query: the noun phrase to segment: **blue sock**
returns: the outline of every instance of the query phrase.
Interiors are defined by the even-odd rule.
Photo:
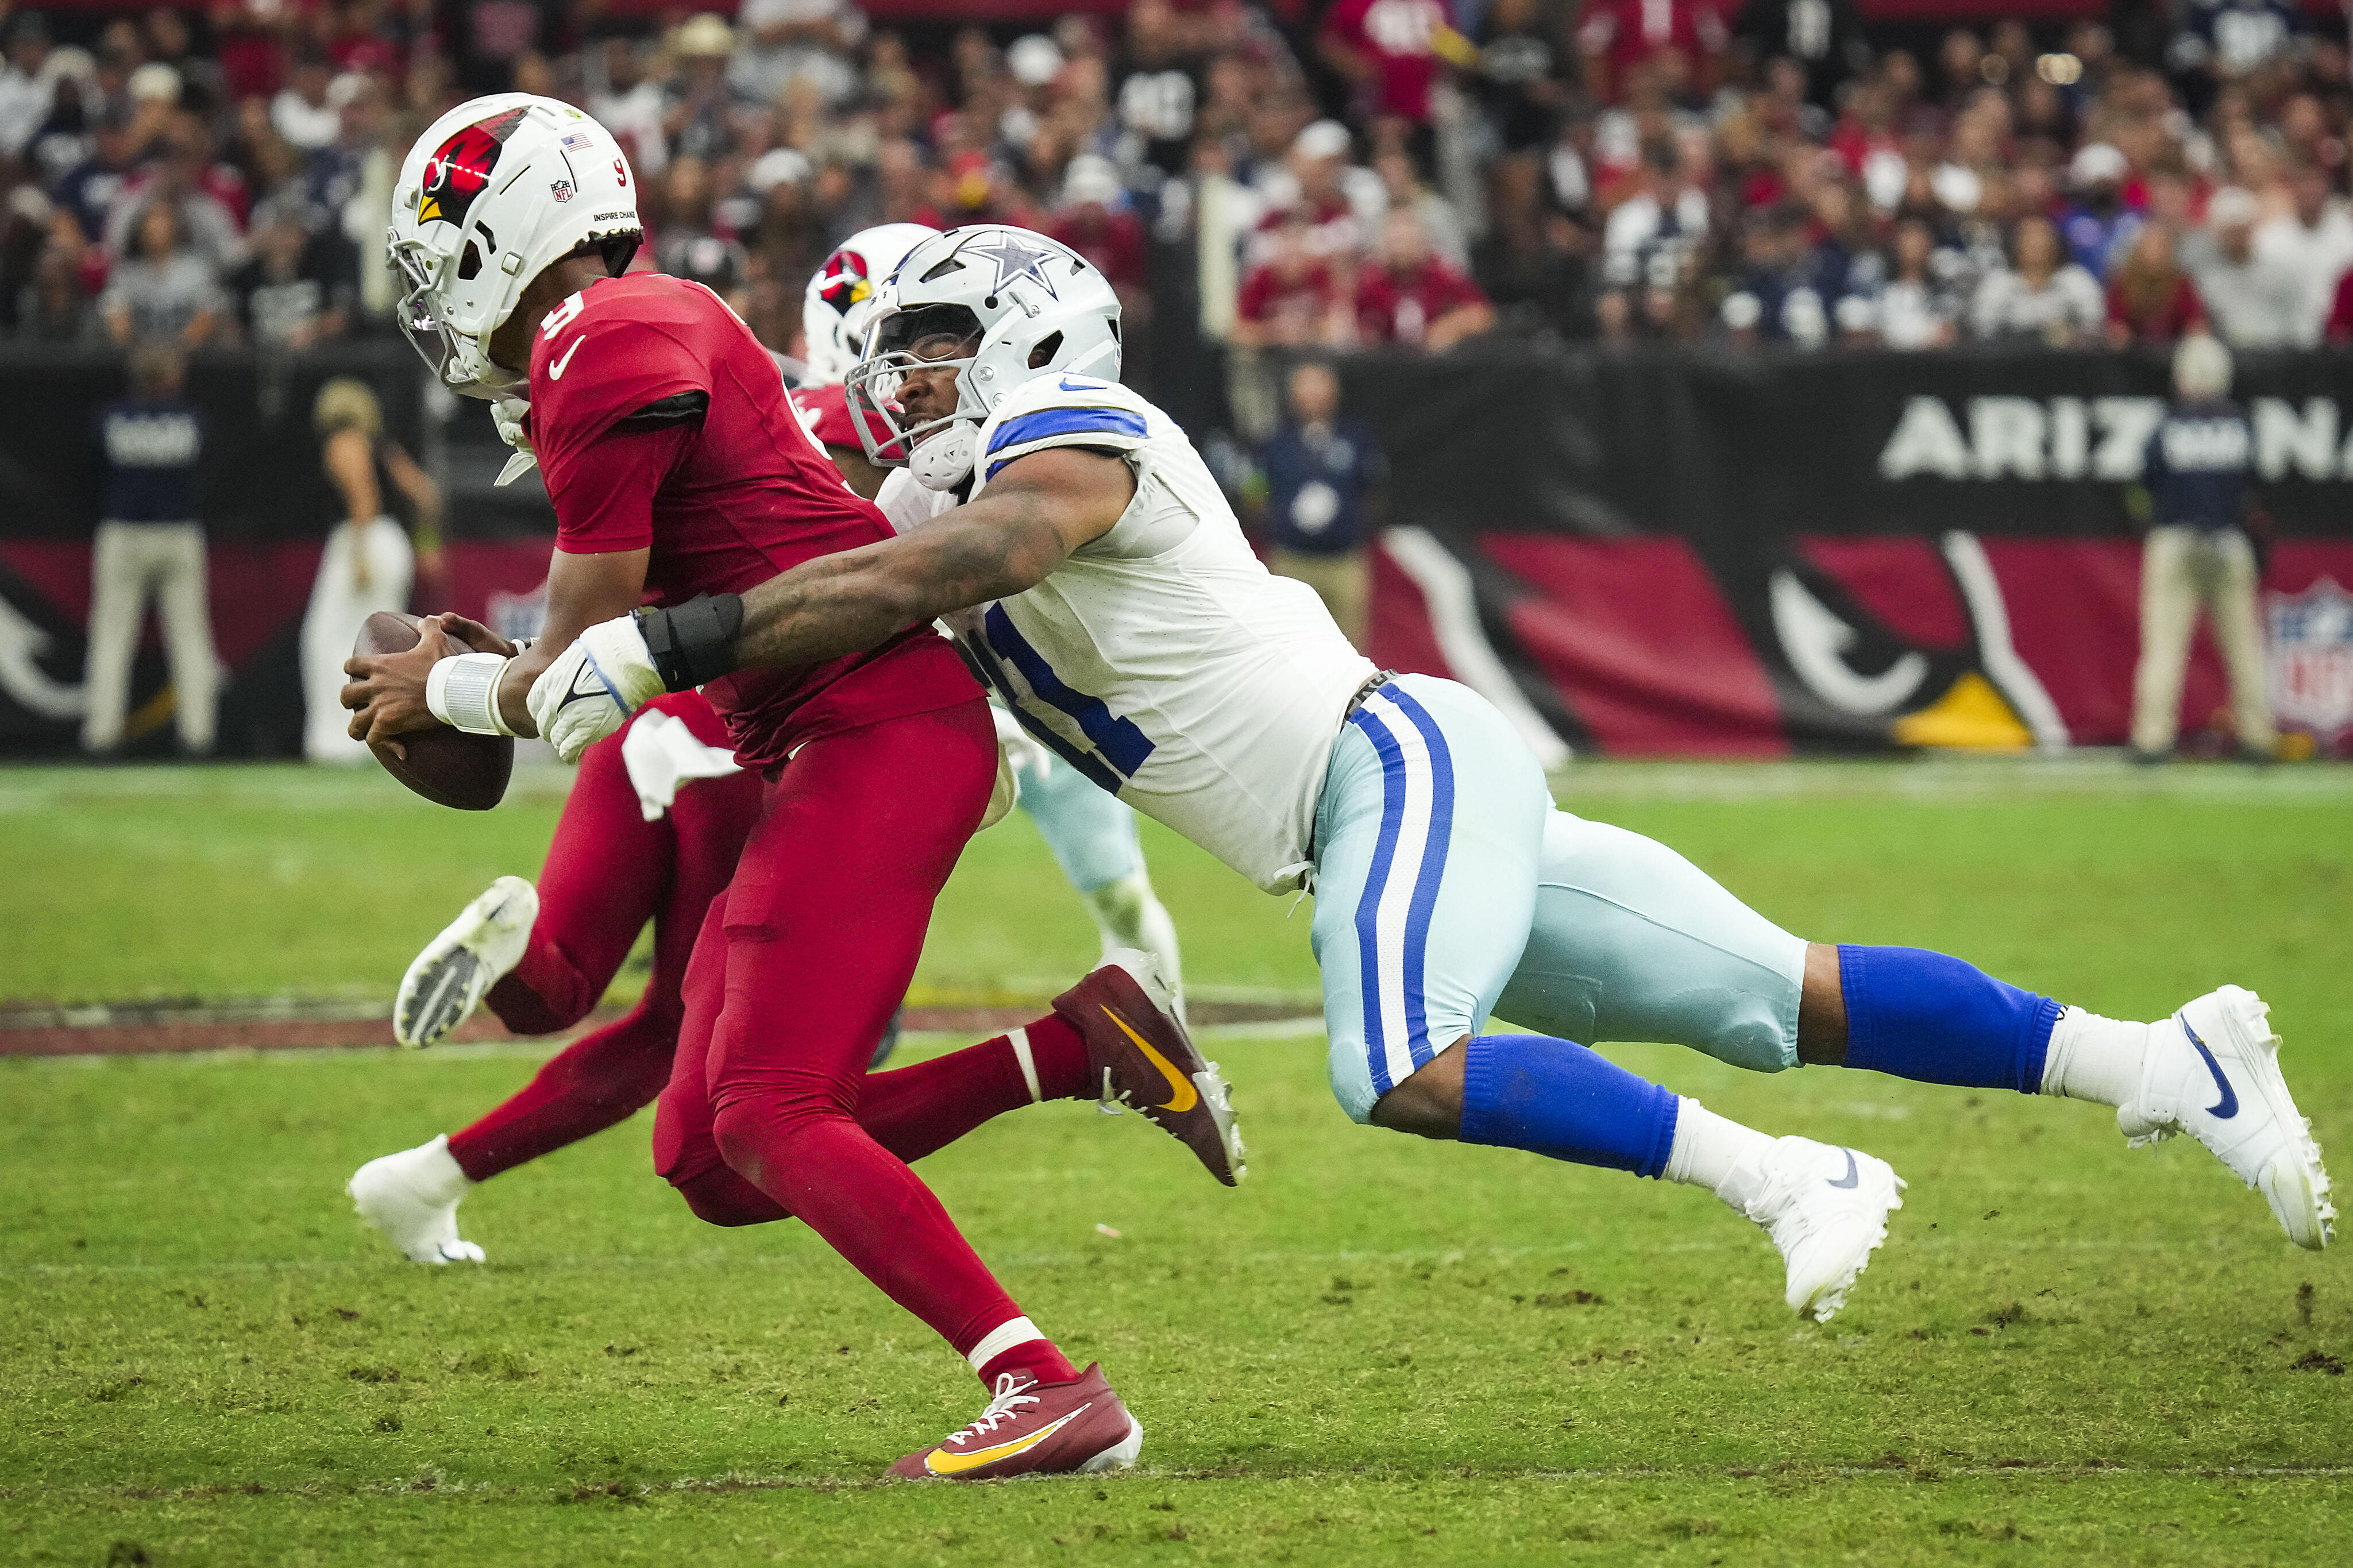
[[[1839,947],[1841,979],[1848,1023],[1846,1067],[1871,1069],[1917,1081],[2034,1093],[2040,1088],[2050,1036],[2062,1010],[2059,1004],[1994,979],[1962,961],[1923,949],[1845,945]]]
[[[1525,1150],[1556,1159],[1656,1177],[1662,1173],[1672,1152],[1679,1097],[1627,1071],[1582,1045],[1543,1036],[1475,1036],[1461,1047],[1466,1053],[1461,1142]]]

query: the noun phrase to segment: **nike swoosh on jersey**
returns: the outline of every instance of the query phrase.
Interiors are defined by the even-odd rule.
[[[1847,1164],[1844,1179],[1830,1180],[1827,1184],[1834,1188],[1853,1189],[1858,1185],[1859,1173],[1853,1151],[1841,1149],[1841,1152],[1845,1154]]]
[[[581,339],[575,339],[572,345],[560,359],[555,361],[549,366],[548,374],[550,380],[560,380],[571,359],[578,351],[585,340],[585,336]]]
[[[937,1475],[955,1475],[1017,1456],[1039,1444],[1092,1407],[1092,1401],[1037,1432],[997,1446],[967,1453],[952,1453],[939,1447],[926,1454],[924,1461],[927,1469]]]
[[[2207,1108],[2208,1113],[2221,1120],[2233,1119],[2239,1108],[2239,1101],[2232,1086],[2204,1041],[2187,1022],[2184,1016],[2179,1021],[2189,1039],[2210,1070],[2223,1098],[2213,1106]]]
[[[1112,1009],[1105,1005],[1103,1010],[1145,1055],[1155,1068],[1166,1078],[1172,1089],[1172,1098],[1156,1108],[1180,1112],[1191,1110],[1198,1103],[1198,1096],[1191,1081]]]

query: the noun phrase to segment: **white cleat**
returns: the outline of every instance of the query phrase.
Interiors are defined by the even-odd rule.
[[[486,1261],[482,1247],[459,1237],[455,1215],[459,1200],[473,1184],[448,1152],[446,1134],[416,1148],[372,1160],[358,1169],[346,1186],[363,1221],[381,1231],[411,1262],[432,1265]]]
[[[1786,1302],[1801,1317],[1819,1322],[1827,1321],[1844,1303],[1848,1291],[1886,1235],[1888,1214],[1901,1207],[1905,1183],[1886,1163],[1866,1153],[1789,1135],[1778,1139],[1765,1163],[1762,1190],[1740,1211],[1767,1231],[1787,1262]]]
[[[2332,1239],[2335,1213],[2318,1146],[2286,1087],[2276,1060],[2280,1039],[2267,1026],[2267,1006],[2253,991],[2228,984],[2186,1005],[2170,1018],[2150,1025],[2138,1091],[2117,1110],[2118,1126],[2135,1147],[2184,1133],[2194,1137],[2249,1186],[2260,1189],[2289,1238],[2299,1247],[2319,1251]]]
[[[472,1014],[491,986],[520,963],[538,911],[539,899],[533,885],[519,877],[502,876],[477,898],[416,957],[404,975],[396,997],[395,1034],[401,1046],[416,1048],[439,1042]]]

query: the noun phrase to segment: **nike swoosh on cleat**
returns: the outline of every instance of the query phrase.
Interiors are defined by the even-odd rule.
[[[1039,1444],[1092,1407],[1091,1402],[1035,1433],[992,1447],[964,1454],[952,1454],[939,1448],[927,1453],[924,1459],[926,1468],[935,1475],[954,1475],[973,1469],[1016,1456]]]
[[[1164,1109],[1177,1112],[1188,1111],[1198,1103],[1198,1094],[1191,1082],[1113,1009],[1106,1005],[1101,1009],[1145,1055],[1149,1061],[1167,1080],[1172,1089],[1172,1098],[1153,1109]]]
[[[2213,1106],[2207,1108],[2208,1113],[2221,1120],[2234,1118],[2239,1108],[2239,1101],[2232,1086],[2204,1041],[2188,1023],[2185,1016],[2176,1015],[2190,1042],[2208,1068],[2221,1093],[2221,1100]]]
[[[1844,1178],[1828,1181],[1828,1184],[1835,1188],[1852,1189],[1857,1186],[1859,1179],[1858,1166],[1852,1151],[1841,1149],[1841,1152],[1845,1153],[1847,1163]]]

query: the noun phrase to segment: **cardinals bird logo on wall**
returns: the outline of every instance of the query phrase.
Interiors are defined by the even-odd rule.
[[[438,219],[462,226],[472,202],[487,186],[503,144],[524,117],[525,110],[519,107],[492,119],[460,129],[441,144],[427,162],[419,192],[417,217],[419,223]]]

